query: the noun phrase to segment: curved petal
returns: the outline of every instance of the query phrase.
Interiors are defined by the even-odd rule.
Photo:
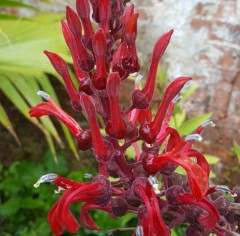
[[[188,178],[188,182],[193,194],[197,201],[200,201],[205,195],[207,193],[209,184],[208,179],[207,173],[197,164],[193,161],[187,157],[178,155],[172,156],[170,156],[171,154],[167,155],[158,155],[160,156],[147,155],[143,160],[143,165],[145,170],[150,174],[154,174],[158,172],[163,169],[166,165],[170,163],[174,163],[179,165],[181,166],[186,170]]]

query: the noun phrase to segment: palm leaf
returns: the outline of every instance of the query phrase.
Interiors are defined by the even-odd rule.
[[[18,1],[8,0],[1,0],[0,3],[0,7],[7,7],[22,8],[26,8],[35,10],[39,10],[37,8],[28,4],[23,3]]]
[[[61,33],[59,21],[64,16],[61,14],[45,14],[37,17],[25,19],[18,18],[17,20],[9,19],[2,20],[0,17],[0,88],[8,98],[19,110],[22,114],[44,132],[46,139],[53,154],[56,152],[53,144],[52,137],[62,146],[62,143],[58,133],[52,122],[48,117],[44,117],[39,120],[30,118],[28,113],[29,107],[37,104],[41,99],[35,94],[41,88],[50,94],[58,102],[57,97],[53,88],[50,83],[48,78],[45,73],[50,73],[54,75],[62,82],[56,74],[48,60],[42,52],[45,49],[53,51],[64,57],[67,62],[71,62],[71,58],[66,47]],[[78,157],[77,150],[73,139],[71,135],[63,124],[62,128],[69,145],[76,157]]]
[[[9,119],[9,118],[5,110],[1,104],[0,105],[0,122],[11,134],[12,135],[19,146],[21,145],[21,143],[16,133],[10,120]]]

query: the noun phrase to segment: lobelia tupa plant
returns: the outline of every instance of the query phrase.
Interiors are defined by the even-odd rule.
[[[80,183],[52,173],[42,176],[34,186],[37,187],[42,183],[50,182],[58,187],[56,192],[65,191],[49,212],[48,217],[52,232],[56,235],[62,235],[65,229],[73,233],[77,232],[80,226],[70,210],[70,205],[79,202],[83,203],[80,215],[81,222],[86,229],[101,230],[89,214],[89,210],[95,209],[107,212],[111,218],[121,217],[130,212],[135,213],[138,219],[138,223],[135,228],[124,228],[116,230],[132,230],[135,236],[170,235],[172,228],[183,223],[187,225],[185,235],[208,235],[212,233],[219,235],[237,235],[239,223],[238,218],[234,214],[235,203],[229,201],[225,193],[233,194],[237,203],[240,190],[232,191],[226,186],[209,186],[209,178],[210,168],[204,156],[192,147],[195,141],[201,141],[201,133],[205,126],[214,124],[209,119],[199,127],[194,134],[187,135],[183,140],[176,130],[168,126],[169,120],[175,104],[179,98],[179,92],[191,78],[187,77],[180,77],[175,80],[167,87],[158,110],[153,118],[149,107],[154,91],[155,81],[158,64],[172,36],[173,29],[159,38],[154,47],[150,66],[143,89],[138,88],[142,77],[139,73],[140,68],[136,48],[137,26],[138,13],[134,13],[134,4],[127,6],[128,0],[76,0],[77,13],[67,5],[66,12],[66,21],[62,20],[62,31],[72,56],[77,81],[79,85],[79,90],[74,86],[66,62],[57,54],[47,51],[45,53],[55,69],[63,79],[73,107],[76,111],[83,112],[89,122],[89,129],[83,130],[77,122],[59,107],[55,103],[48,94],[42,91],[37,92],[45,101],[32,108],[29,113],[33,117],[40,117],[46,115],[53,115],[63,122],[69,129],[75,138],[80,150],[92,149],[99,168],[99,174],[94,177],[89,174],[85,175],[92,181]],[[132,96],[132,103],[130,107],[123,111],[119,102],[119,95],[120,87],[129,76],[136,75],[135,87]],[[130,162],[126,157],[126,150],[133,145],[136,154],[135,160]],[[94,30],[90,20],[90,3],[92,7],[92,19],[98,23],[98,29]],[[103,121],[106,134],[102,135],[98,122],[98,115]],[[186,170],[186,175],[181,175],[174,170],[179,166]],[[114,228],[109,235],[114,233]],[[139,148],[139,140],[142,146]]]

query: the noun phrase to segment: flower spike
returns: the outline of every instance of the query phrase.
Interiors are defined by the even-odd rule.
[[[101,230],[88,212],[95,209],[104,211],[112,218],[122,217],[129,212],[136,214],[138,221],[135,227],[121,228],[108,231],[107,235],[120,231],[132,231],[135,236],[171,235],[171,230],[182,223],[187,224],[186,235],[208,235],[212,233],[220,236],[233,234],[233,231],[239,230],[239,223],[236,215],[239,214],[240,188],[236,187],[232,191],[226,186],[220,185],[209,187],[210,167],[204,155],[192,148],[194,142],[202,140],[201,133],[206,126],[213,125],[212,121],[208,120],[199,126],[195,132],[182,138],[177,129],[170,127],[172,114],[174,114],[174,108],[180,97],[179,94],[184,85],[192,78],[180,77],[170,83],[160,101],[159,109],[155,112],[150,106],[154,91],[158,65],[172,37],[173,29],[166,33],[158,39],[154,47],[145,85],[140,86],[142,78],[138,61],[136,46],[139,14],[134,12],[134,4],[129,4],[130,0],[76,0],[76,12],[67,5],[66,10],[66,20],[62,20],[62,27],[63,35],[72,57],[75,74],[78,84],[76,88],[67,63],[58,55],[48,51],[44,51],[56,71],[63,79],[73,108],[83,113],[88,121],[89,129],[83,131],[78,122],[60,108],[47,93],[41,91],[37,92],[45,101],[30,109],[29,114],[33,117],[40,117],[46,115],[53,115],[65,124],[74,137],[80,150],[92,149],[94,157],[99,167],[97,174],[84,173],[85,182],[76,182],[53,173],[47,174],[39,178],[33,187],[38,187],[42,183],[50,183],[56,185],[55,193],[59,193],[59,199],[48,213],[48,220],[53,234],[57,236],[63,235],[65,230],[75,233],[80,229],[80,225],[70,210],[73,203],[81,203],[80,221],[84,228],[95,230]],[[129,77],[135,77],[135,83],[131,83],[132,89],[130,104],[125,102],[123,107],[119,101],[125,93],[121,94],[124,82]],[[234,198],[234,202],[229,201],[225,193],[231,194]],[[182,167],[186,173],[180,174],[178,167]],[[92,19],[97,23],[91,24],[90,13]],[[132,158],[127,157],[132,154]]]

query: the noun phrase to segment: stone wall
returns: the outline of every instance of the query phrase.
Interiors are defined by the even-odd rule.
[[[189,103],[185,107],[188,112],[189,116],[210,112],[213,114],[213,119],[217,125],[215,129],[210,128],[203,133],[205,141],[202,145],[206,149],[208,153],[216,154],[226,160],[234,138],[240,143],[240,38],[240,0],[183,0],[179,1],[171,0],[136,0],[136,11],[140,12],[139,18],[140,22],[139,30],[138,45],[143,64],[148,64],[150,59],[150,55],[155,42],[160,35],[173,28],[175,31],[170,44],[167,50],[163,60],[168,66],[168,71],[169,81],[179,76],[193,76],[193,83],[197,83],[200,87],[192,96]],[[145,54],[145,52],[150,52],[150,54]]]

